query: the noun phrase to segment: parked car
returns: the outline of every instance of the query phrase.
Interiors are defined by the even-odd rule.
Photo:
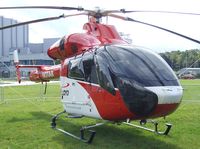
[[[179,77],[182,79],[195,79],[195,75],[193,74],[187,73],[189,74],[184,74]]]

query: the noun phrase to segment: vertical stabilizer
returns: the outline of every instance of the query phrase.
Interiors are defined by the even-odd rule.
[[[18,52],[17,48],[15,51],[14,49],[13,55],[14,57],[14,61],[15,65],[17,62],[19,64]]]
[[[16,69],[16,73],[18,82],[21,83],[21,79],[20,68],[19,63],[18,50],[16,50],[18,49],[14,50],[13,55],[14,62]]]

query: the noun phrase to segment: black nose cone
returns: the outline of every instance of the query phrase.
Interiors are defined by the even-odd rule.
[[[137,84],[137,83],[127,79],[122,78],[118,78],[116,82],[117,85],[123,98],[123,99],[129,110],[139,116],[148,116],[155,110],[156,106],[158,103],[158,98],[156,94],[149,90]]]

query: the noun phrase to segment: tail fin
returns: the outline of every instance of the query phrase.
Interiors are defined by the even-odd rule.
[[[21,83],[21,77],[19,63],[18,52],[17,48],[16,51],[15,49],[13,53],[15,68],[16,66],[16,73],[18,82]]]

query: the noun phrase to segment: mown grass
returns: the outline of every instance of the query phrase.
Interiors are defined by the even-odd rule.
[[[181,82],[184,88],[184,95],[182,103],[176,112],[167,117],[166,121],[173,123],[173,128],[168,136],[161,136],[148,132],[127,126],[123,125],[116,125],[110,124],[95,128],[97,133],[93,143],[89,145],[80,142],[70,137],[64,135],[50,128],[51,116],[63,110],[62,105],[59,100],[59,94],[60,90],[58,84],[49,84],[48,86],[47,95],[42,96],[41,85],[24,86],[14,87],[4,87],[4,101],[1,101],[0,108],[0,148],[3,149],[62,149],[97,149],[148,149],[146,148],[159,149],[194,149],[199,148],[200,144],[200,98],[200,80],[182,80]],[[63,115],[58,121],[59,127],[74,133],[78,135],[81,126],[89,124],[96,123],[97,120],[88,118],[78,119],[67,119]],[[164,119],[157,119],[162,123],[164,123]]]

